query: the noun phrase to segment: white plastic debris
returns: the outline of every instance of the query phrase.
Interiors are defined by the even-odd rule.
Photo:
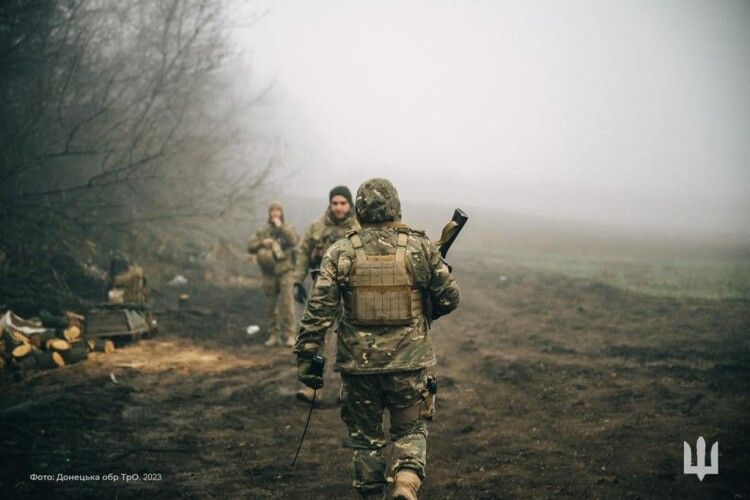
[[[247,334],[249,335],[253,335],[257,334],[260,330],[260,327],[257,325],[249,325],[246,330]]]
[[[174,278],[167,283],[170,286],[183,286],[187,284],[188,282],[187,278],[181,275],[176,275]]]

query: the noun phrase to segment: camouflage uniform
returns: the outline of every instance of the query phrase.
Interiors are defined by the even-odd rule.
[[[148,293],[144,271],[140,266],[134,264],[128,266],[127,270],[119,273],[114,277],[113,283],[114,287],[124,290],[123,299],[125,303],[140,304],[147,303]]]
[[[312,272],[313,284],[317,276],[318,270],[325,252],[333,243],[346,236],[349,230],[359,229],[360,226],[355,217],[353,208],[343,220],[338,220],[332,212],[329,206],[323,215],[311,224],[306,230],[299,252],[294,272],[294,283],[303,284],[309,270]],[[296,393],[296,398],[303,402],[311,402],[313,397],[313,390],[305,387]],[[322,400],[322,394],[319,390],[318,399]],[[338,321],[340,315],[336,315]]]
[[[282,206],[276,202],[269,205],[269,222],[254,233],[248,242],[248,252],[256,255],[262,274],[262,286],[267,302],[270,340],[275,340],[280,334],[288,339],[293,338],[296,331],[296,325],[293,292],[293,259],[298,241],[298,235],[292,226],[284,223],[282,214],[282,225],[277,228],[270,220],[270,212],[275,209],[283,210]],[[264,247],[262,243],[265,238],[273,239],[275,243],[271,249]]]
[[[309,270],[317,271],[326,250],[334,243],[345,236],[349,231],[360,227],[352,211],[341,221],[337,220],[328,208],[325,213],[308,227],[301,243],[293,275],[295,283],[303,283]]]
[[[423,480],[425,472],[427,427],[425,417],[427,391],[425,369],[437,363],[428,328],[432,320],[455,309],[459,301],[458,286],[435,246],[423,233],[400,224],[401,212],[397,193],[389,180],[373,179],[360,186],[356,199],[356,215],[363,229],[350,233],[327,249],[322,262],[319,276],[310,294],[294,349],[300,361],[300,380],[306,383],[305,360],[322,351],[326,332],[333,322],[343,300],[345,307],[344,315],[339,325],[335,368],[342,375],[342,401],[341,416],[348,428],[347,446],[353,448],[353,484],[363,495],[382,491],[385,486],[386,464],[381,451],[386,443],[381,421],[386,407],[391,415],[390,439],[394,441],[393,474],[405,469],[415,472]],[[408,277],[411,296],[410,309],[404,317],[401,306],[385,310],[396,319],[366,320],[374,302],[357,301],[353,291],[367,277],[364,262],[399,262],[399,253],[410,276],[395,276],[393,283]],[[382,287],[386,294],[401,287]],[[384,300],[378,306],[386,307]]]

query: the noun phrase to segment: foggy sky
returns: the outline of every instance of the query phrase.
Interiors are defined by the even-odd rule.
[[[664,228],[676,231],[750,233],[750,1],[694,1],[377,1],[330,0],[313,2],[293,1],[268,2],[268,15],[256,26],[233,30],[233,40],[248,56],[236,79],[237,92],[249,92],[266,82],[275,82],[264,107],[249,114],[248,125],[278,137],[283,147],[280,159],[288,169],[281,194],[324,196],[332,184],[349,183],[354,189],[365,178],[385,176],[393,180],[404,199],[499,209],[516,213],[607,224]]]

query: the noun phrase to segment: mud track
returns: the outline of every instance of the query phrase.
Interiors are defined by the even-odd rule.
[[[640,296],[599,284],[520,269],[480,266],[476,272],[458,272],[464,298],[460,311],[437,322],[433,332],[439,353],[439,404],[428,447],[428,480],[420,498],[747,498],[750,493],[750,310],[746,302],[663,299]],[[340,447],[344,433],[335,402],[339,382],[330,373],[323,407],[316,412],[296,470],[289,467],[307,413],[292,397],[297,387],[293,360],[287,348],[264,349],[261,337],[248,337],[243,330],[264,309],[257,289],[191,289],[214,314],[161,314],[162,335],[107,355],[97,354],[83,364],[41,374],[0,391],[1,492],[3,497],[130,498],[355,498],[349,485],[349,451]],[[720,441],[720,475],[699,479],[682,475],[682,441],[694,442],[701,435],[710,443]],[[30,474],[102,475],[139,474],[139,481],[31,481]],[[159,474],[161,479],[145,481],[146,474]]]

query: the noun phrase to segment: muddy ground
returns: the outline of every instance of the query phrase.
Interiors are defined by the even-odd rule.
[[[420,498],[749,498],[750,489],[750,308],[747,302],[645,297],[593,282],[477,261],[470,270],[456,269],[464,297],[460,311],[437,322],[432,332],[439,354],[440,399],[428,446],[428,479]],[[249,322],[262,322],[263,301],[256,288],[192,288],[192,298],[208,309],[200,314],[160,313],[162,334],[109,355],[95,354],[83,364],[36,375],[0,389],[1,497],[46,498],[350,498],[349,451],[340,447],[345,433],[334,401],[339,384],[331,373],[323,407],[316,412],[296,469],[289,468],[307,412],[292,396],[297,387],[293,359],[288,348],[264,348],[262,333],[250,338],[244,331]],[[720,474],[703,479],[683,475],[683,441],[694,443],[698,436],[720,443]],[[31,474],[54,475],[139,474],[139,481],[31,481]],[[177,302],[170,290],[159,297],[160,307]]]

